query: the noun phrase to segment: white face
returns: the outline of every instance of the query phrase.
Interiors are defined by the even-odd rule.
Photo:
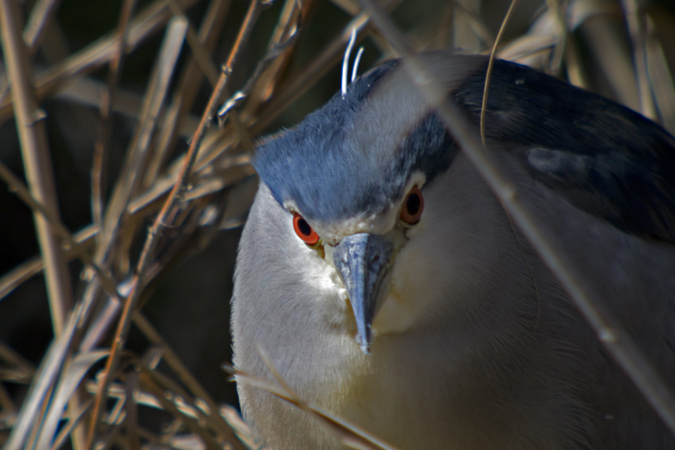
[[[412,176],[405,192],[418,185],[423,187],[424,209],[418,224],[404,227],[399,223],[402,199],[384,214],[371,220],[356,218],[332,227],[321,224],[310,224],[323,240],[326,234],[329,240],[319,250],[307,247],[312,256],[311,269],[305,272],[305,281],[321,292],[338,293],[338,304],[324,305],[327,320],[344,328],[350,333],[355,333],[354,318],[348,302],[348,296],[339,274],[333,265],[332,244],[353,233],[374,233],[382,235],[394,242],[395,250],[392,257],[390,274],[383,286],[372,328],[374,337],[389,333],[399,333],[437,321],[440,314],[446,316],[456,310],[470,311],[479,305],[467,305],[461,300],[475,295],[475,291],[484,284],[483,276],[494,262],[490,251],[475,253],[477,248],[495,248],[504,231],[508,232],[508,224],[501,228],[494,225],[505,221],[493,193],[478,180],[478,185],[485,188],[473,189],[471,193],[464,192],[461,186],[476,186],[476,182],[467,178],[480,177],[461,153],[447,173],[440,175],[425,187],[422,173]],[[493,232],[486,232],[486,228],[491,228]]]
[[[312,291],[317,293],[317,300],[331,302],[322,308],[330,324],[340,326],[352,334],[356,333],[355,320],[349,300],[349,295],[339,272],[334,263],[337,246],[347,236],[363,233],[382,236],[393,245],[394,250],[389,264],[384,264],[387,268],[378,299],[374,299],[378,309],[392,293],[390,281],[393,268],[396,264],[396,255],[407,245],[409,233],[420,224],[414,217],[414,224],[405,223],[412,218],[402,214],[410,193],[414,191],[423,202],[421,190],[424,186],[426,180],[422,173],[416,172],[410,178],[404,190],[405,194],[379,215],[354,217],[336,224],[326,224],[314,221],[306,221],[302,216],[302,211],[292,202],[285,202],[284,209],[293,214],[293,226],[289,226],[289,230],[296,234],[295,244],[304,248],[302,252],[308,259],[302,272],[304,282],[310,286]],[[297,219],[304,221],[302,227],[297,224]],[[423,217],[423,203],[419,208]],[[337,297],[338,301],[328,300]]]

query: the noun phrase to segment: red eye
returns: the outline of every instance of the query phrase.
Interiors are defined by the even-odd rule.
[[[410,225],[414,225],[420,220],[424,207],[424,202],[422,194],[420,190],[416,185],[409,192],[403,202],[400,214],[400,217],[402,221]]]
[[[302,240],[308,245],[312,246],[318,243],[319,239],[318,235],[301,215],[295,212],[293,218],[293,223],[294,229],[299,238]]]

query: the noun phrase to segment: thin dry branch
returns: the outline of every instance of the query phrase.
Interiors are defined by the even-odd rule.
[[[252,27],[260,11],[261,4],[257,1],[252,1],[235,43],[226,63],[222,74],[203,115],[202,120],[194,136],[185,159],[184,167],[176,183],[148,235],[136,269],[135,281],[125,302],[123,311],[118,326],[110,357],[107,359],[100,390],[97,396],[90,425],[88,440],[90,444],[94,442],[96,428],[107,393],[107,388],[110,381],[110,376],[116,367],[119,352],[127,337],[131,323],[131,316],[135,309],[142,290],[146,270],[155,251],[158,237],[165,226],[171,222],[168,218],[176,203],[184,191],[186,183],[197,155],[197,150],[207,127],[213,118],[223,91],[225,90],[232,66],[251,33]]]
[[[16,3],[10,0],[3,0],[0,4],[0,27],[2,35],[2,48],[11,83],[12,100],[16,110],[16,122],[21,144],[22,156],[32,196],[48,210],[50,215],[58,219],[59,215],[56,187],[48,147],[43,113],[37,106],[30,67],[30,60],[27,53],[19,26],[21,22]],[[58,336],[63,329],[65,318],[73,303],[70,282],[70,276],[58,238],[53,232],[47,219],[37,211],[34,211],[34,221],[36,225],[38,240],[45,265],[45,275],[54,332]]]
[[[94,152],[91,173],[91,206],[94,225],[99,229],[103,229],[104,193],[104,167],[107,160],[107,153],[110,142],[110,138],[112,131],[112,118],[113,104],[115,99],[123,62],[124,51],[127,45],[128,29],[129,22],[135,5],[135,0],[124,0],[116,31],[117,40],[114,52],[109,65],[110,67],[106,88],[103,92],[100,101],[100,116],[99,133],[94,144]]]

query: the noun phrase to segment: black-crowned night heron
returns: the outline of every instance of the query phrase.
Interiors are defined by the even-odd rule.
[[[302,398],[321,409],[342,417],[401,449],[675,449],[675,440],[599,344],[598,339],[570,302],[565,291],[505,213],[504,209],[396,60],[368,72],[294,129],[260,147],[253,161],[262,181],[242,236],[236,269],[232,317],[235,365],[239,370],[274,381],[273,369]],[[592,275],[606,302],[664,376],[674,376],[675,236],[675,139],[660,127],[632,111],[528,68],[508,62],[497,62],[492,76],[486,119],[486,147],[517,184],[517,195],[541,217],[578,267]],[[336,437],[312,417],[259,388],[238,383],[243,414],[267,445],[276,450],[342,448]],[[444,87],[449,98],[478,130],[487,58],[436,53],[420,56]]]

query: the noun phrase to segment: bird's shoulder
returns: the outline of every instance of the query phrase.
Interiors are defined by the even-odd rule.
[[[581,210],[607,221],[622,231],[642,237],[675,243],[675,138],[660,126],[631,109],[527,67],[506,61],[497,61],[491,80],[486,117],[486,137],[516,157],[534,179],[553,190]],[[485,76],[483,71],[468,76],[463,84],[453,92],[454,100],[467,111],[470,121],[479,122]]]

